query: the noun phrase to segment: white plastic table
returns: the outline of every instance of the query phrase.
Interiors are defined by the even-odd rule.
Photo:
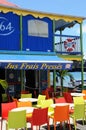
[[[39,100],[36,98],[20,98],[19,101],[24,102],[30,101],[31,102],[37,102]]]
[[[74,103],[54,103],[56,104],[52,104],[51,107],[55,108],[57,106],[63,106],[68,105],[70,106],[68,107],[73,109],[74,107]]]
[[[85,96],[85,94],[83,93],[71,93],[71,96],[76,96],[74,97],[79,96]]]
[[[11,110],[12,111],[19,111],[26,110],[26,113],[32,113],[34,109],[34,107],[18,107]]]

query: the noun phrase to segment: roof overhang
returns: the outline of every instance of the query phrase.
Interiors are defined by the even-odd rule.
[[[73,16],[69,15],[65,15],[52,13],[48,13],[34,10],[28,10],[17,7],[12,7],[4,6],[0,5],[0,12],[9,13],[7,12],[12,12],[16,14],[21,16],[22,14],[22,16],[31,15],[37,18],[39,17],[42,18],[46,17],[51,19],[54,20],[65,19],[63,20],[67,22],[78,21],[76,22],[80,23],[84,20],[86,19],[85,17]]]

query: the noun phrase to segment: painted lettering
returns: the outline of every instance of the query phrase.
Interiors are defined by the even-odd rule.
[[[18,68],[18,64],[16,64],[8,63],[6,67],[4,68],[9,69],[17,69]]]
[[[42,64],[41,69],[62,69],[62,65],[58,64],[59,65],[52,65]]]
[[[12,24],[8,19],[4,17],[0,17],[0,35],[6,36],[4,35],[9,35],[14,32],[15,29],[14,28],[12,25]]]

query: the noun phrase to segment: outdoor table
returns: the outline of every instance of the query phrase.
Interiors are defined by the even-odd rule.
[[[26,113],[32,113],[35,107],[18,107],[11,110],[12,111],[17,111],[26,110]]]
[[[74,97],[79,96],[85,96],[85,94],[83,93],[71,93],[71,96],[76,96]]]
[[[74,103],[54,103],[56,104],[52,104],[51,107],[55,108],[56,106],[60,106],[69,105],[69,108],[72,109],[74,108]]]
[[[31,102],[37,102],[39,100],[36,98],[20,98],[19,101],[24,102],[30,101]]]

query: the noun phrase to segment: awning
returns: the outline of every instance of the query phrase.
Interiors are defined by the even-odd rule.
[[[0,66],[1,68],[10,69],[35,69],[35,70],[39,69],[37,70],[41,69],[45,70],[50,69],[48,70],[52,70],[56,69],[54,70],[63,69],[71,69],[72,65],[72,61],[68,61],[61,58],[55,55],[33,55],[29,54],[31,55],[27,54],[0,54]]]

